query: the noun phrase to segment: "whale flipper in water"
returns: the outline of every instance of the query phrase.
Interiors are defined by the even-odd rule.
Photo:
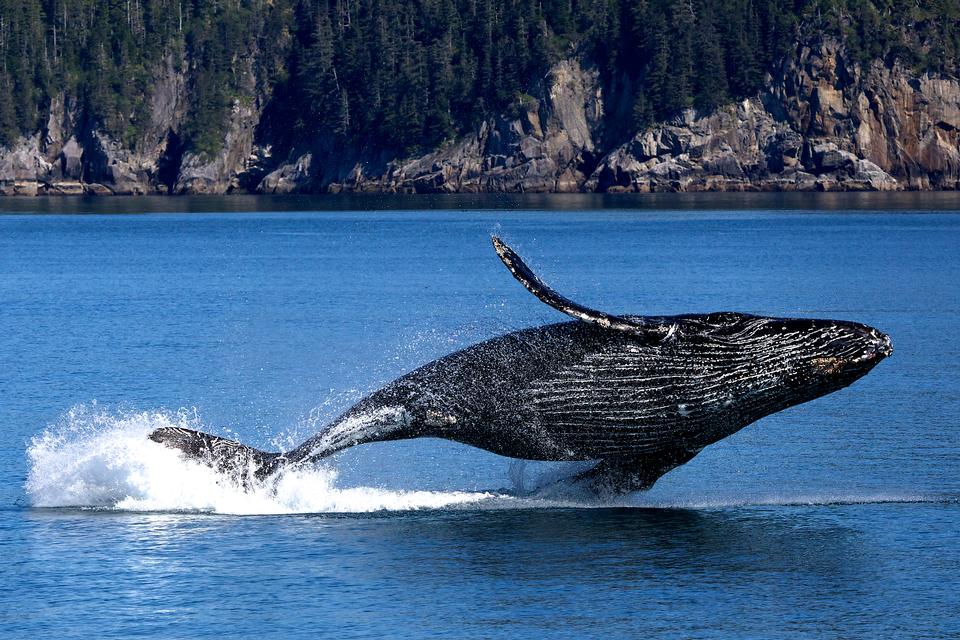
[[[601,493],[648,489],[666,472],[689,461],[703,449],[763,417],[849,386],[893,352],[889,337],[870,326],[843,320],[775,318],[728,312],[657,317],[612,315],[572,302],[549,287],[502,240],[492,238],[498,254],[514,276],[539,299],[578,321],[527,328],[478,343],[422,366],[370,394],[300,446],[283,454],[260,451],[227,439],[184,429],[164,428],[149,437],[229,474],[245,486],[285,468],[312,462],[357,444],[431,436],[475,446],[506,457],[546,461],[600,461],[594,468],[578,476]]]

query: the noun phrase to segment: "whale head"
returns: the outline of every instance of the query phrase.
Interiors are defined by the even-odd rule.
[[[809,387],[817,391],[830,392],[847,386],[866,374],[893,352],[892,343],[888,335],[870,326],[854,322],[833,320],[794,320],[784,323],[775,321],[771,323],[773,331],[784,332],[783,328],[786,324],[786,333],[795,332],[797,345],[804,347],[789,361],[792,365],[792,370],[786,378],[787,383],[800,388]]]
[[[846,387],[866,374],[894,351],[889,336],[874,327],[850,321],[761,317],[738,313],[723,312],[685,318],[680,324],[680,340],[691,339],[700,343],[703,353],[715,355],[730,366],[729,376],[724,378],[730,389],[763,400],[762,404],[774,410],[807,401]]]

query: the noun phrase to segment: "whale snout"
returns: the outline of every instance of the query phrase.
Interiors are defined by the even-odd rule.
[[[819,353],[811,361],[816,372],[829,378],[847,384],[864,375],[880,362],[891,355],[893,351],[892,342],[888,335],[872,327],[858,323],[845,322],[832,325],[840,334],[837,338],[830,342],[826,350]]]
[[[869,361],[874,361],[878,362],[883,359],[892,355],[893,351],[892,342],[889,335],[871,327],[864,326],[864,341],[866,345],[862,356]]]
[[[875,352],[882,358],[889,357],[893,352],[892,341],[888,335],[875,329],[872,331],[876,342],[874,348]]]
[[[854,336],[846,342],[846,346],[842,347],[845,353],[835,370],[843,378],[851,377],[855,379],[865,374],[882,361],[893,353],[892,341],[888,335],[872,327],[866,325],[854,324]]]

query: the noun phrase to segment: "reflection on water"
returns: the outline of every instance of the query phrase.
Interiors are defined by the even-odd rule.
[[[829,193],[667,193],[645,194],[437,194],[415,195],[391,194],[339,194],[335,196],[281,195],[258,196],[249,195],[172,197],[168,196],[70,197],[0,198],[0,213],[73,214],[247,212],[292,211],[493,210],[546,210],[551,211],[620,210],[818,210],[955,211],[960,209],[960,195],[956,192],[903,192],[885,193],[857,192]]]
[[[960,605],[957,594],[937,589],[937,580],[949,580],[953,568],[932,561],[929,551],[955,553],[956,532],[919,557],[896,550],[898,537],[922,534],[909,525],[916,518],[931,522],[957,517],[957,505],[850,505],[842,507],[803,508],[544,510],[411,513],[375,516],[330,516],[242,517],[43,511],[28,512],[24,546],[30,557],[17,562],[31,568],[30,587],[40,598],[59,591],[58,558],[69,557],[86,588],[49,605],[64,615],[81,601],[100,631],[123,635],[135,632],[199,635],[228,627],[242,613],[245,628],[270,628],[269,636],[326,628],[352,634],[488,636],[492,627],[530,638],[545,629],[569,638],[601,627],[616,635],[646,629],[680,635],[720,635],[719,630],[775,637],[832,630],[862,637],[890,628],[882,621],[894,615],[920,632],[936,620],[940,630],[956,629],[932,608]],[[909,602],[888,598],[891,591],[909,597]]]

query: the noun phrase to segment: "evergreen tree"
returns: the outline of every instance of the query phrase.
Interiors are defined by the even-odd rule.
[[[151,114],[153,88],[160,71],[170,65],[186,74],[186,119],[176,133],[188,151],[213,154],[220,148],[233,105],[252,102],[254,86],[260,96],[270,96],[263,125],[282,152],[323,137],[364,146],[412,151],[428,149],[517,104],[556,60],[578,51],[593,59],[602,73],[616,117],[642,125],[673,118],[690,105],[704,111],[759,91],[765,73],[795,46],[797,39],[823,34],[842,39],[853,58],[910,64],[917,70],[957,76],[960,53],[960,0],[604,0],[163,0],[0,0],[0,146],[42,129],[54,98],[79,106],[76,118],[129,147],[138,143]]]
[[[695,92],[693,103],[699,111],[706,111],[729,101],[729,89],[726,78],[723,49],[714,25],[715,17],[710,3],[705,3],[700,9],[697,19],[697,31],[699,38],[695,57],[696,75]]]
[[[14,89],[12,81],[8,73],[4,70],[0,69],[0,147],[10,147],[16,140],[20,131],[17,125],[17,117],[13,97],[14,93]]]
[[[316,13],[314,30],[311,37],[312,43],[307,50],[302,63],[303,82],[302,87],[303,97],[306,102],[310,133],[316,134],[324,130],[337,131],[349,117],[349,109],[344,104],[345,90],[340,86],[334,61],[334,34],[329,15],[325,7],[321,7]]]

